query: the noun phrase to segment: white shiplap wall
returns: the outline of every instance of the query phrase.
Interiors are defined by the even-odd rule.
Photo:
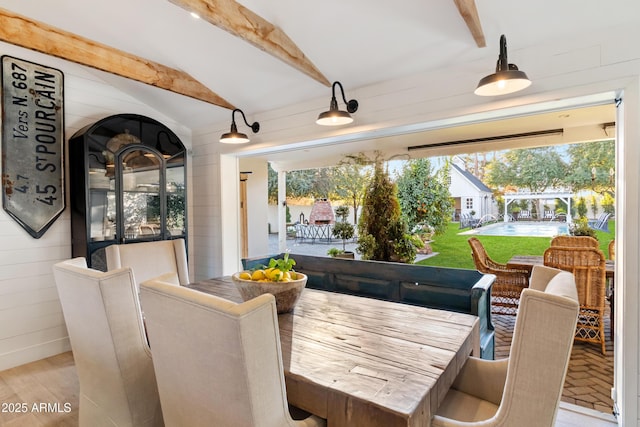
[[[70,349],[65,325],[52,273],[52,265],[71,256],[70,216],[67,208],[46,233],[39,239],[34,239],[2,210],[0,214],[0,371],[5,369],[66,351]],[[0,54],[9,55],[61,70],[64,74],[65,150],[68,139],[80,128],[113,114],[134,113],[154,118],[172,129],[180,138],[187,148],[191,149],[191,136],[190,131],[124,93],[117,90],[100,80],[98,72],[93,72],[68,62],[0,42]],[[67,206],[69,206],[68,184],[67,186]],[[75,166],[66,164],[66,170]]]

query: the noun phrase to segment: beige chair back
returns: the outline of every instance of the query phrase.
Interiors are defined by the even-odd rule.
[[[150,427],[163,425],[160,403],[150,351],[147,342],[136,288],[131,270],[127,268],[104,273],[87,268],[85,258],[76,258],[55,265],[53,269],[80,383],[79,425],[83,427],[106,426]]]
[[[275,300],[271,294],[265,294],[241,304],[237,304],[214,296],[154,280],[141,283],[141,299],[146,319],[150,342],[154,352],[154,362],[164,417],[168,426],[222,426],[249,427],[323,425],[320,423],[302,424],[289,417]],[[308,421],[319,420],[314,417]]]
[[[148,280],[163,275],[167,275],[164,280],[171,282],[177,285],[187,285],[189,281],[188,266],[184,239],[177,239],[173,240],[166,240],[106,246],[107,270],[112,270],[124,267],[130,267],[133,271],[136,285]]]
[[[522,292],[519,310],[515,323],[503,396],[496,418],[506,420],[500,425],[519,426],[553,426],[561,396],[567,369],[569,364],[579,308],[574,282],[565,272],[559,272],[560,278],[550,281],[548,287],[543,290],[526,289]]]
[[[602,353],[605,354],[605,343],[604,320],[606,289],[606,262],[604,254],[599,249],[579,247],[557,247],[551,246],[544,252],[544,265],[573,273],[576,283],[581,312],[576,331],[576,339],[582,341],[600,343]]]
[[[432,422],[433,427],[448,427],[479,426],[488,427],[507,426],[530,427],[553,427],[560,400],[571,353],[579,308],[575,283],[570,273],[537,265],[532,271],[531,287],[522,291],[519,308],[514,328],[509,358],[495,361],[469,357],[438,410]]]

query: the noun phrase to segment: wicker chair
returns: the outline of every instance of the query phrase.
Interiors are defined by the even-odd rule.
[[[599,249],[599,244],[598,240],[592,237],[588,236],[579,236],[561,235],[553,238],[551,242],[551,246],[581,247],[594,248]]]
[[[503,264],[498,263],[492,260],[488,255],[481,242],[477,238],[473,237],[468,240],[472,250],[472,254],[477,270],[482,273],[495,274],[496,278],[491,290],[492,313],[499,314],[517,315],[517,311],[522,290],[528,287],[529,283],[529,271],[510,268]]]
[[[614,239],[609,242],[608,249],[609,259],[611,260],[615,260],[615,239]]]
[[[609,285],[607,298],[609,302],[610,308],[610,334],[613,338],[615,328],[614,321],[615,316],[614,313],[614,305],[615,301],[614,296],[615,290],[614,281],[611,277]],[[609,260],[615,260],[615,238],[609,242],[608,249]]]
[[[606,286],[606,263],[604,254],[600,249],[590,248],[552,246],[547,249],[544,254],[544,265],[568,271],[574,274],[577,287],[580,306],[580,311],[576,331],[575,339],[580,341],[600,343],[602,354],[606,354],[605,343],[604,321]]]

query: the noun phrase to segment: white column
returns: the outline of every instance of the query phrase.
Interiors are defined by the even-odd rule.
[[[278,236],[279,252],[284,252],[286,249],[286,239],[287,235],[286,224],[286,171],[278,171],[278,232],[279,230]]]

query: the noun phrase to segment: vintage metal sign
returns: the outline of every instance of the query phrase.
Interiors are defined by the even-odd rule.
[[[40,238],[62,212],[65,206],[63,155],[64,138],[63,87],[63,75],[61,71],[5,55],[1,57],[2,63],[2,186],[3,208],[12,217],[34,238]]]

